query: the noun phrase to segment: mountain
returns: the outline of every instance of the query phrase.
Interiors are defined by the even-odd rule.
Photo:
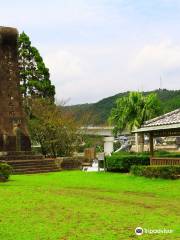
[[[71,111],[75,116],[76,120],[81,120],[85,122],[85,124],[100,125],[105,125],[107,124],[107,120],[111,112],[111,109],[116,106],[116,101],[117,99],[128,95],[130,93],[128,92],[123,92],[110,97],[105,98],[95,103],[89,104],[81,104],[77,105],[67,106],[65,108]],[[147,92],[143,92],[144,95],[147,95],[151,93],[156,93],[159,99],[161,104],[162,114],[167,112],[172,111],[178,108],[180,108],[180,90],[175,90],[160,89],[156,90]],[[81,119],[83,118],[84,120]]]

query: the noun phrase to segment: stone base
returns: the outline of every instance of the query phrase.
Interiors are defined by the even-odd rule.
[[[39,173],[54,172],[59,171],[62,169],[56,164],[56,160],[54,159],[47,159],[42,155],[38,155],[32,152],[16,152],[10,151],[12,152],[0,152],[0,162],[4,162],[12,166],[13,170],[13,174],[26,174]]]
[[[1,134],[0,135],[0,151],[16,151],[17,149],[17,141],[16,136],[6,136],[6,137]],[[31,143],[29,137],[30,136],[27,136],[23,134],[22,133],[19,145],[20,150],[23,151],[31,151]]]

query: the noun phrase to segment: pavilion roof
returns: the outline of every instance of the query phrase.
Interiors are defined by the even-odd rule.
[[[158,117],[152,119],[145,122],[142,127],[147,127],[158,126],[163,125],[176,124],[180,123],[180,108],[174,111],[167,113]]]
[[[145,122],[144,123],[140,128],[132,132],[145,132],[156,131],[163,130],[178,129],[179,132],[180,128],[180,108],[173,111],[160,116],[149,120]]]

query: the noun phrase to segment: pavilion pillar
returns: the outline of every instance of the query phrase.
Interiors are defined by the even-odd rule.
[[[139,145],[138,138],[138,133],[135,133],[135,142],[136,152],[140,151],[139,150],[139,146],[137,145]]]
[[[154,148],[153,137],[153,133],[150,132],[149,134],[149,138],[150,150],[150,156],[153,157],[154,153]]]
[[[144,150],[144,133],[135,133],[135,138],[136,152],[143,152]]]
[[[140,133],[139,136],[139,152],[143,152],[144,150],[144,133]]]

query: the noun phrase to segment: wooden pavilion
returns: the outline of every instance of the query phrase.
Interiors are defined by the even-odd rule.
[[[144,141],[144,134],[148,134],[149,135],[150,153],[151,157],[150,164],[153,165],[180,165],[180,158],[167,158],[163,157],[159,158],[158,157],[154,157],[154,143],[153,139],[157,137],[178,136],[180,136],[180,108],[173,111],[165,114],[161,116],[157,117],[145,122],[140,128],[133,131],[137,135],[139,135],[139,139],[141,139],[140,144],[143,145]],[[143,149],[143,148],[144,147],[140,148]]]

